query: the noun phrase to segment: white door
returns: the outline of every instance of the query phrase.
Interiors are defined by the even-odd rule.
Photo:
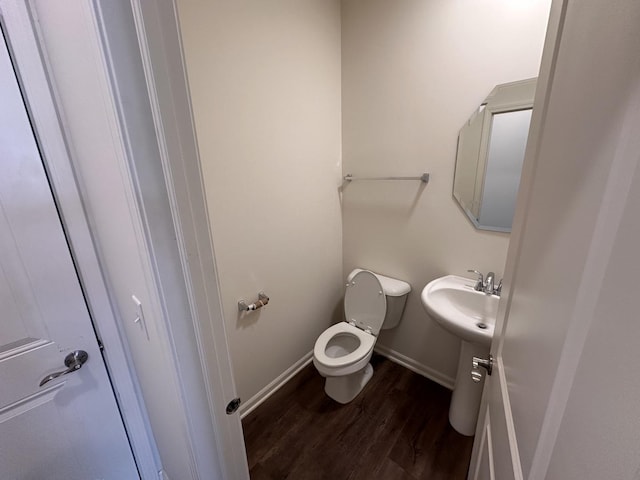
[[[0,477],[4,480],[78,480],[101,479],[125,480],[139,478],[127,438],[65,237],[10,57],[5,38],[0,37],[0,378]],[[74,351],[85,351],[88,359],[79,369],[57,376],[66,370],[65,358]]]
[[[596,0],[566,1],[554,1],[536,99],[514,229],[507,261],[505,284],[492,351],[495,367],[485,386],[469,475],[469,479],[590,480],[639,478],[638,446],[640,442],[638,403],[640,382],[636,367],[640,361],[638,307],[640,268],[638,249],[640,242],[640,129],[640,3],[630,0],[603,2]]]

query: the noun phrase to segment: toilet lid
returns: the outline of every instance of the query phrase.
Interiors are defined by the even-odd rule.
[[[386,312],[386,297],[379,280],[372,272],[364,270],[355,275],[347,286],[345,296],[344,308],[347,322],[355,322],[356,326],[364,330],[370,330],[373,335],[377,335],[381,328],[385,318]]]

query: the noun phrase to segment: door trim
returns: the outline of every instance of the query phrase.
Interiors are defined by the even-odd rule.
[[[38,25],[30,2],[18,0],[0,0],[0,13],[3,18],[12,57],[17,66],[19,81],[25,96],[28,111],[35,128],[35,134],[59,213],[86,302],[96,332],[105,347],[103,355],[136,463],[141,477],[145,479],[158,478],[161,469],[159,458],[135,374],[130,367],[130,355],[123,341],[123,333],[119,329],[112,303],[100,266],[94,243],[81,198],[54,100],[54,92],[46,72],[46,58],[40,50]]]
[[[236,392],[224,323],[211,231],[200,164],[199,152],[193,119],[187,76],[183,54],[177,8],[173,0],[164,2],[147,2],[131,0],[134,18],[156,130],[167,189],[194,323],[194,331],[204,374],[210,412],[218,441],[219,458],[225,478],[250,479],[240,418],[239,414],[227,415],[225,409],[227,402],[236,397]]]

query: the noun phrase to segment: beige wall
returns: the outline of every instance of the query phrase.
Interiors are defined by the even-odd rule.
[[[540,60],[550,1],[470,0],[343,0],[342,7],[343,168],[345,172],[364,175],[418,175],[425,171],[431,173],[431,182],[423,189],[418,182],[352,183],[343,191],[343,251],[345,273],[357,265],[408,281],[413,286],[400,327],[383,333],[377,343],[408,357],[419,368],[446,381],[454,377],[460,343],[426,316],[419,301],[420,290],[431,280],[445,274],[469,275],[465,271],[470,268],[502,274],[509,235],[475,231],[451,196],[458,130],[495,85],[536,76]]]
[[[324,0],[238,1],[212,1],[178,0],[178,4],[191,93],[220,282],[221,294],[235,377],[241,398],[249,399],[312,350],[316,337],[332,323],[342,290],[341,214],[338,192],[341,173],[340,2]],[[267,308],[239,317],[236,302],[241,298],[254,301],[262,289],[272,298]]]

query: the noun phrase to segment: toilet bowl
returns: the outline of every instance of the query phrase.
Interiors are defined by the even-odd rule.
[[[348,403],[358,395],[373,375],[373,368],[369,362],[380,330],[397,326],[403,313],[406,297],[412,288],[408,283],[361,269],[356,269],[348,276],[344,302],[345,320],[328,328],[319,336],[314,345],[313,362],[319,373],[325,378],[325,393],[331,398],[340,403]]]

